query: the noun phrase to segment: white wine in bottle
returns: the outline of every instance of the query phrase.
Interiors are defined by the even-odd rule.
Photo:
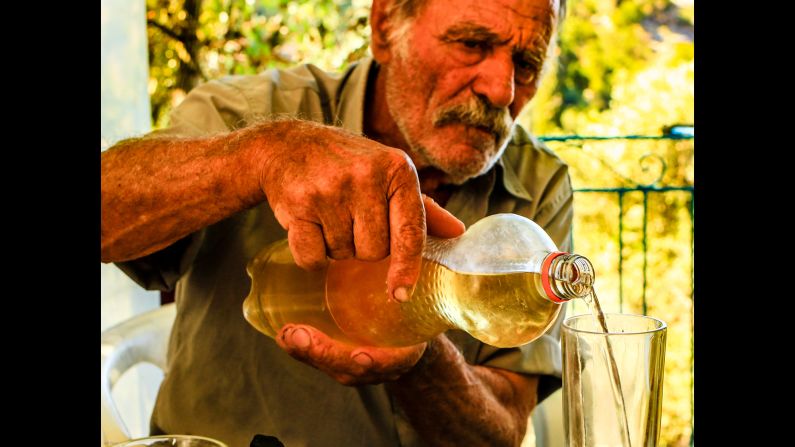
[[[589,295],[594,278],[593,267],[587,259],[579,255],[559,252],[549,237],[537,224],[521,216],[510,214],[498,214],[482,219],[461,236],[449,240],[428,237],[420,276],[410,302],[398,303],[387,299],[386,282],[389,258],[376,262],[351,260],[331,261],[326,269],[306,272],[295,264],[285,239],[265,248],[249,263],[248,272],[252,279],[251,292],[244,303],[244,316],[258,330],[272,337],[288,322],[312,325],[335,339],[357,345],[384,346],[407,346],[425,341],[448,329],[457,328],[488,344],[498,347],[520,346],[538,338],[553,324],[561,309],[560,303]]]

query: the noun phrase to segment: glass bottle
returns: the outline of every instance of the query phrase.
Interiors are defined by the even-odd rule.
[[[251,292],[243,304],[244,316],[258,330],[272,337],[287,323],[309,324],[337,340],[356,345],[383,346],[406,346],[426,341],[447,329],[460,328],[486,344],[498,347],[511,347],[526,344],[541,336],[554,322],[562,308],[560,304],[574,298],[586,297],[594,281],[593,265],[583,256],[558,251],[554,243],[542,228],[527,218],[513,214],[495,214],[476,222],[461,236],[449,240],[427,236],[420,276],[410,302],[400,303],[387,299],[386,281],[389,258],[375,262],[351,260],[330,261],[327,268],[316,271],[305,271],[295,264],[286,239],[265,247],[246,267],[252,281]]]

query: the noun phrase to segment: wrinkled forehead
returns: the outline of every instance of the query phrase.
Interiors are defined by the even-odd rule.
[[[560,10],[560,0],[396,0],[396,3],[406,6],[406,12],[415,16],[422,13],[425,9],[430,8],[444,10],[453,15],[464,13],[471,15],[483,14],[489,11],[493,14],[501,15],[509,20],[528,20],[547,23],[557,21]]]
[[[465,27],[481,29],[509,40],[517,38],[525,43],[548,41],[555,26],[558,16],[559,0],[428,0],[423,8],[417,11],[416,22],[433,29],[432,34],[446,33],[450,30]]]

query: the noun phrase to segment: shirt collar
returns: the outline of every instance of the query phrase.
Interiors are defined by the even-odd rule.
[[[373,58],[368,56],[352,64],[345,73],[343,80],[340,85],[341,90],[339,93],[340,100],[336,115],[334,118],[335,122],[344,128],[358,135],[363,134],[363,123],[366,91],[370,68],[373,62]]]
[[[503,154],[498,161],[494,169],[499,169],[503,172],[501,176],[502,184],[507,192],[517,198],[532,202],[533,198],[520,181],[516,172],[507,160],[507,155]],[[521,145],[515,149],[518,150],[522,150]]]

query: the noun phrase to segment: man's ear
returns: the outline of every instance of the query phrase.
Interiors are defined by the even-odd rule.
[[[375,60],[382,64],[388,63],[391,56],[391,49],[389,40],[390,26],[388,12],[392,5],[393,0],[373,0],[370,17],[371,33],[371,50]]]

